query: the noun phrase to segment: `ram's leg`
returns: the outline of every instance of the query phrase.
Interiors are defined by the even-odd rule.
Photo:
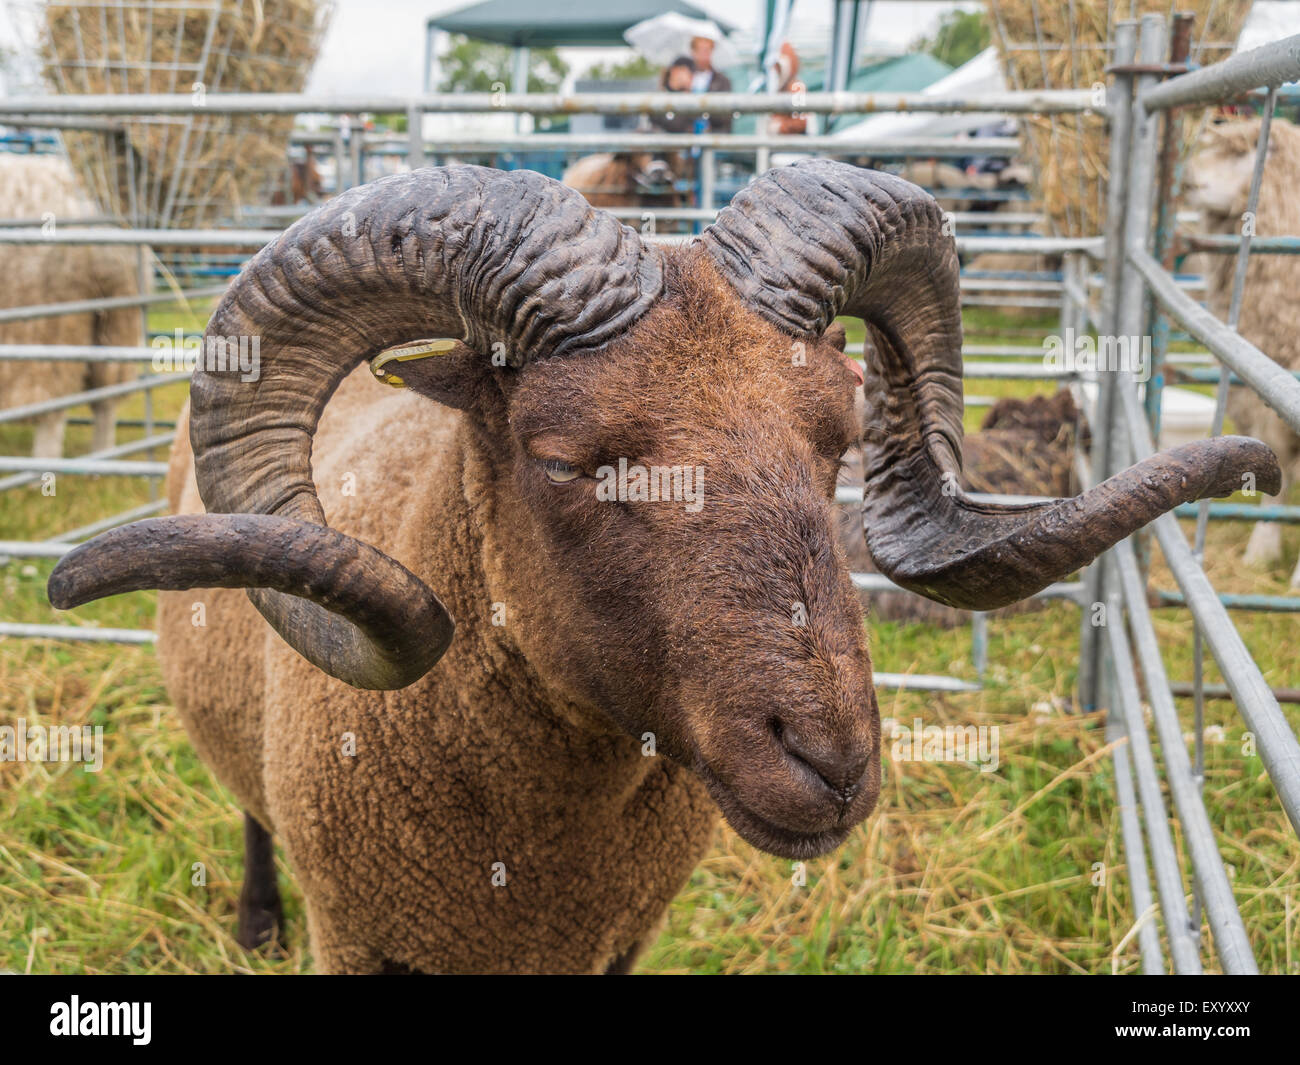
[[[630,974],[643,947],[643,943],[639,943],[613,959],[604,970],[604,975],[626,975]]]
[[[244,814],[245,874],[239,901],[238,918],[238,943],[250,951],[268,942],[283,943],[283,912],[277,881],[274,859],[274,849],[271,835],[252,815]]]
[[[66,411],[56,411],[39,417],[36,421],[32,456],[39,459],[62,457],[65,431]]]
[[[98,402],[92,405],[94,423],[93,427],[92,450],[96,452],[106,450],[113,447],[115,443],[115,415],[118,402],[115,398]]]

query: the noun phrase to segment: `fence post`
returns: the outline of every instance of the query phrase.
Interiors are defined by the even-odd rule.
[[[1130,98],[1129,149],[1126,169],[1118,172],[1123,175],[1125,207],[1115,243],[1107,247],[1119,261],[1116,267],[1108,261],[1108,279],[1115,268],[1119,278],[1098,350],[1099,375],[1098,416],[1093,428],[1094,481],[1099,482],[1113,473],[1125,450],[1114,442],[1125,430],[1116,396],[1122,373],[1119,367],[1102,367],[1106,354],[1114,355],[1119,336],[1136,338],[1147,334],[1148,324],[1146,283],[1129,256],[1129,250],[1145,251],[1150,233],[1158,146],[1159,113],[1148,113],[1142,103],[1142,94],[1159,83],[1159,73],[1141,73],[1132,84]],[[1166,51],[1166,31],[1163,17],[1156,13],[1142,16],[1138,62],[1151,69],[1163,62]],[[1092,565],[1098,572],[1094,602],[1100,602],[1107,572],[1114,563],[1109,551]],[[1092,649],[1094,657],[1108,653],[1100,641]],[[1114,186],[1116,172],[1112,171],[1110,185]],[[1108,396],[1103,410],[1100,397]],[[1112,231],[1108,218],[1108,234]]]
[[[407,112],[408,136],[408,165],[412,171],[423,167],[425,155],[422,129],[423,119],[423,112],[418,106],[412,105]]]
[[[1133,63],[1137,45],[1137,22],[1125,19],[1116,25],[1113,57],[1118,69],[1106,97],[1110,119],[1109,171],[1105,240],[1101,334],[1116,336],[1124,236],[1129,191],[1123,177],[1127,174],[1132,122],[1133,75],[1121,69]],[[1094,625],[1092,605],[1101,601],[1105,555],[1090,566],[1085,579],[1086,592],[1081,627],[1078,682],[1080,709],[1086,714],[1098,708],[1101,649],[1098,628]],[[1094,375],[1098,392],[1093,412],[1091,479],[1096,484],[1105,479],[1109,472],[1109,430],[1114,402],[1114,378],[1109,374]]]

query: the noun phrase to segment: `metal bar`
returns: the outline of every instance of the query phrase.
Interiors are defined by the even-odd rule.
[[[118,419],[115,424],[119,428],[143,428],[146,424],[143,419],[129,419]],[[86,426],[95,424],[93,418],[83,417],[70,417],[66,420],[68,425]],[[153,424],[156,429],[175,429],[176,425],[174,421],[155,419]],[[977,405],[972,401],[977,397],[967,397],[967,405]],[[106,457],[106,453],[98,453]]]
[[[1134,913],[1143,916],[1151,909],[1153,902],[1139,815],[1139,807],[1134,788],[1127,745],[1115,742],[1126,737],[1117,714],[1108,714],[1106,721],[1106,742],[1115,745],[1112,753],[1116,782],[1116,802],[1120,815],[1124,855],[1130,879]],[[1143,972],[1147,975],[1163,975],[1165,971],[1158,931],[1154,921],[1145,921],[1138,933]]]
[[[1090,90],[1033,90],[944,97],[917,93],[805,93],[795,108],[791,93],[601,93],[579,94],[531,93],[446,93],[415,95],[318,95],[302,93],[207,93],[200,108],[189,93],[16,95],[0,98],[0,116],[22,116],[24,121],[32,116],[179,115],[209,114],[400,113],[414,109],[431,114],[518,113],[544,115],[560,113],[622,115],[674,113],[693,116],[713,112],[763,113],[866,114],[881,112],[1060,114],[1099,110]]]
[[[74,217],[58,220],[58,225],[89,226],[121,226],[127,223],[125,219],[102,216],[88,216],[86,217]],[[48,224],[45,218],[6,218],[0,219],[0,227],[9,228],[39,228]]]
[[[425,149],[423,137],[423,112],[417,108],[409,108],[407,112],[408,136],[408,151],[407,162],[412,170],[423,167],[425,160]]]
[[[1300,523],[1300,506],[1279,504],[1250,504],[1211,502],[1208,510],[1211,520],[1232,521]],[[1195,518],[1199,511],[1199,504],[1185,504],[1175,508],[1175,514],[1180,517]]]
[[[1189,761],[1179,719],[1143,590],[1145,586],[1131,541],[1125,539],[1114,548],[1123,596],[1128,608],[1132,634],[1146,683],[1146,690],[1162,752],[1167,784],[1182,826],[1184,842],[1189,853],[1204,906],[1225,973],[1257,973],[1256,961],[1228,879],[1201,795],[1199,781]],[[1117,617],[1110,623],[1123,625]]]
[[[1106,336],[1116,337],[1119,299],[1122,284],[1124,224],[1128,201],[1128,188],[1117,177],[1128,173],[1131,142],[1133,79],[1130,75],[1115,75],[1108,92],[1111,99],[1110,120],[1109,171],[1112,177],[1107,186],[1107,212],[1104,227],[1104,249],[1102,303],[1100,333]],[[1089,481],[1094,484],[1104,481],[1110,474],[1109,445],[1113,418],[1115,374],[1100,375],[1094,411],[1090,414],[1094,432]],[[1101,675],[1102,641],[1089,613],[1085,610],[1080,629],[1080,656],[1077,683],[1081,708],[1086,713],[1097,709]],[[1137,53],[1137,24],[1126,19],[1116,24],[1114,61],[1123,65],[1130,65]],[[1090,566],[1085,578],[1091,603],[1100,601],[1103,573],[1107,561],[1104,556]]]
[[[1083,374],[1078,370],[1008,363],[970,361],[965,363],[963,371],[964,376],[969,379],[1013,379],[1036,380],[1079,380]],[[1054,302],[1048,306],[1057,306]]]
[[[79,627],[67,625],[48,625],[0,622],[0,637],[42,638],[89,642],[140,644],[151,644],[157,641],[157,634],[149,630]],[[0,556],[5,546],[0,542]]]
[[[1300,613],[1300,598],[1293,596],[1250,595],[1222,593],[1217,597],[1226,609],[1268,613]],[[1158,590],[1154,593],[1159,606],[1185,606],[1187,602],[1186,597],[1180,593],[1167,590]]]
[[[151,375],[119,384],[93,389],[78,393],[0,411],[0,423],[19,421],[60,410],[92,403],[98,400],[132,393],[163,385],[187,381],[188,377],[184,373]]]
[[[1194,703],[1194,721],[1197,781],[1204,783],[1204,637],[1198,625],[1193,639]],[[1270,88],[1257,137],[1255,158],[1246,206],[1246,213],[1253,218],[1257,210],[1276,99],[1274,90]],[[1251,235],[1247,230],[1238,246],[1226,325],[1232,331],[1237,331],[1252,243]],[[1217,384],[1210,436],[1219,437],[1223,432],[1230,387],[1230,374],[1221,374]],[[1193,549],[1193,555],[1199,563],[1203,563],[1209,516],[1209,500],[1202,500],[1198,507]],[[1171,256],[1161,264],[1172,273],[1173,262]],[[1158,423],[1153,423],[1153,434],[1158,440]]]
[[[1277,87],[1300,78],[1300,34],[1230,57],[1212,65],[1175,77],[1145,96],[1143,106],[1149,111],[1187,105],[1218,105],[1256,89]]]
[[[955,238],[958,251],[977,254],[987,252],[994,253],[1036,255],[1056,255],[1076,251],[1083,252],[1100,261],[1105,253],[1105,240],[1100,237],[1068,238],[1027,236],[1021,237],[959,236]]]
[[[981,493],[964,493],[964,499],[981,504],[1004,505],[1021,505],[1054,502],[1056,497],[1025,495]],[[847,485],[839,485],[836,489],[834,502],[838,504],[849,504],[862,503],[864,496],[864,490],[861,486]]]
[[[154,447],[168,446],[174,441],[175,435],[174,431],[147,437],[141,440],[133,441],[82,456],[85,459],[110,459],[149,450]],[[40,473],[24,473],[0,479],[0,491],[4,491],[40,480]],[[41,470],[41,473],[54,471]]]
[[[868,153],[878,158],[905,158],[914,156],[963,157],[971,153],[970,140],[940,137],[893,138],[864,135],[851,138],[839,136],[712,133],[691,133],[687,134],[606,132],[589,134],[535,133],[523,140],[517,135],[486,135],[458,134],[437,138],[435,154],[441,156],[452,154],[493,154],[517,150],[525,146],[533,150],[565,150],[589,152],[599,150],[665,150],[714,149],[725,152],[751,152],[761,148],[777,151],[839,155]],[[1018,138],[980,138],[978,149],[981,156],[1014,157],[1023,149]]]
[[[1264,401],[1296,431],[1300,433],[1300,381],[1262,352],[1182,292],[1151,256],[1141,249],[1129,247],[1126,258],[1137,268],[1157,299],[1184,328],[1254,389]]]
[[[0,362],[13,361],[52,362],[151,363],[161,354],[169,358],[173,357],[173,352],[163,349],[150,347],[123,346],[21,344],[0,344]]]
[[[74,545],[43,542],[13,541],[0,540],[0,559],[20,557],[59,558],[73,549]]]
[[[165,292],[136,296],[100,298],[49,304],[5,308],[0,310],[0,323],[5,323],[94,311],[127,308],[224,295],[227,285],[200,288],[178,293]]]
[[[1233,696],[1226,685],[1216,684],[1203,685],[1204,698],[1212,700],[1232,700]],[[1300,704],[1300,689],[1291,688],[1273,689],[1274,696],[1281,703]],[[1188,682],[1171,682],[1170,687],[1171,692],[1175,697],[1193,698],[1195,685]]]
[[[156,229],[133,229],[129,230],[60,228],[57,232],[46,236],[29,229],[0,229],[0,244],[24,245],[53,244],[138,245],[160,247],[186,247],[194,245],[215,245],[259,248],[280,236],[281,230],[214,229],[202,230]]]
[[[1300,236],[1278,236],[1268,237],[1254,236],[1247,238],[1239,235],[1225,234],[1182,236],[1179,241],[1187,250],[1215,254],[1236,254],[1238,248],[1245,239],[1249,239],[1252,255],[1263,254],[1284,254],[1293,255],[1300,254]]]
[[[1152,255],[1172,274],[1174,266],[1174,220],[1173,193],[1179,151],[1183,141],[1183,118],[1180,111],[1172,110],[1166,115],[1159,146],[1155,229]],[[1144,400],[1154,439],[1159,439],[1163,391],[1165,382],[1164,365],[1168,347],[1168,321],[1163,315],[1158,315],[1154,324],[1151,362]],[[1191,30],[1194,16],[1186,11],[1172,15],[1173,26],[1168,58],[1171,66],[1183,66],[1189,56]],[[1141,542],[1145,572],[1146,564],[1147,539],[1144,535]]]
[[[1226,609],[1193,555],[1175,515],[1167,513],[1152,523],[1168,566],[1203,631],[1207,643],[1234,698],[1247,727],[1255,734],[1258,750],[1292,826],[1300,833],[1300,746],[1267,682],[1228,616]],[[1139,461],[1150,456],[1154,451],[1145,417],[1131,380],[1117,389],[1134,459]]]
[[[873,672],[872,679],[877,688],[919,691],[932,691],[954,693],[974,693],[982,690],[980,685],[960,680],[944,675],[904,674]]]
[[[1148,844],[1174,970],[1178,973],[1199,974],[1202,970],[1198,945],[1191,929],[1179,862],[1161,789],[1159,776],[1142,712],[1131,652],[1123,624],[1122,597],[1108,570],[1107,623],[1103,626],[1111,654],[1108,660],[1115,676],[1114,691],[1129,740]]]
[[[1177,380],[1199,384],[1219,384],[1223,373],[1217,368],[1191,368],[1179,367],[1170,372]],[[1235,374],[1229,374],[1229,385],[1235,387],[1248,384]],[[1294,378],[1300,380],[1300,371],[1286,371]]]
[[[43,459],[0,456],[0,472],[35,473],[47,473],[79,475],[134,476],[166,476],[168,463],[159,461],[155,462],[76,458],[47,458]]]

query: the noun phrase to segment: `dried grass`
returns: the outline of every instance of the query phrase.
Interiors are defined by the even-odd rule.
[[[1118,4],[1111,0],[1071,0],[1049,4],[1038,0],[988,0],[991,28],[1011,89],[1087,89],[1108,81],[1105,71],[1111,61],[1108,45],[1117,21],[1156,12],[1168,17],[1175,11],[1193,11],[1192,58],[1200,64],[1213,63],[1228,56],[1250,9],[1252,0],[1190,0],[1174,5],[1162,0],[1134,0]],[[1037,177],[1037,185],[1053,234],[1064,236],[1092,236],[1101,233],[1105,207],[1108,149],[1103,117],[1092,114],[1027,117],[1023,123]],[[1185,155],[1194,138],[1197,122],[1188,122],[1182,150]]]
[[[68,152],[85,185],[109,214],[149,226],[202,227],[238,212],[241,206],[263,199],[271,180],[284,169],[293,116],[203,114],[201,100],[209,92],[301,92],[317,54],[330,9],[325,0],[217,0],[183,8],[158,6],[142,0],[111,6],[69,0],[44,5],[40,51],[46,78],[58,93],[191,93],[195,100],[194,115],[130,117],[121,133],[77,132],[64,136]]]

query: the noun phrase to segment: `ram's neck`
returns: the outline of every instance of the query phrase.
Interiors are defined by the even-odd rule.
[[[567,691],[563,668],[536,659],[538,646],[556,638],[556,606],[545,578],[547,568],[528,513],[514,490],[509,467],[491,452],[505,429],[477,429],[461,416],[438,459],[427,493],[420,502],[418,566],[408,562],[438,594],[456,621],[456,634],[451,649],[434,670],[444,687],[462,692],[488,687],[494,691],[493,701],[503,715],[549,721],[570,740],[579,735],[625,738],[597,707],[582,704]]]

